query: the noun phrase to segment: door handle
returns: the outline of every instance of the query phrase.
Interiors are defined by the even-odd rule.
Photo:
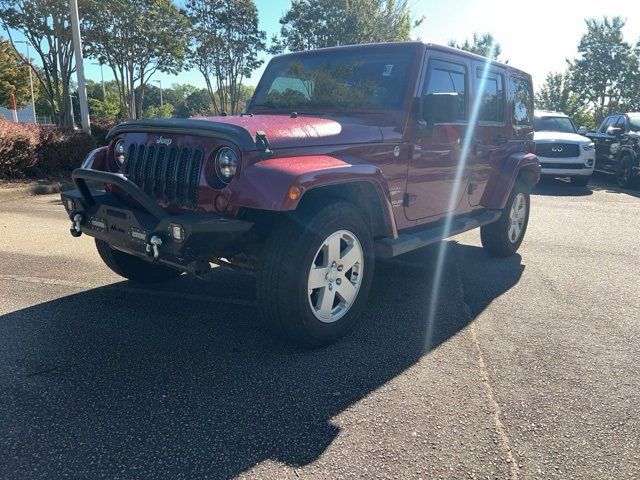
[[[505,136],[497,136],[495,139],[495,143],[498,145],[503,145],[509,142],[509,138]]]

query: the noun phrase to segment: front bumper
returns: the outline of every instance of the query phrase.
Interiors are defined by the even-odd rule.
[[[558,158],[554,158],[538,156],[541,166],[541,175],[550,175],[562,177],[577,176],[592,176],[595,166],[595,151],[590,151],[581,151],[580,155],[576,157]]]
[[[73,224],[71,230],[75,237],[83,233],[109,243],[114,248],[152,261],[156,261],[175,268],[196,273],[202,271],[202,266],[226,248],[239,236],[251,229],[253,224],[244,220],[230,219],[208,213],[195,213],[172,215],[159,207],[151,197],[123,175],[81,168],[73,171],[72,177],[77,189],[62,192],[61,199]],[[141,208],[133,208],[125,205],[115,196],[103,190],[89,188],[87,181],[113,185],[125,193]]]

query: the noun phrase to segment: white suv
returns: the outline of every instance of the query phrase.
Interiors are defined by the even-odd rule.
[[[595,165],[595,145],[590,139],[578,133],[571,119],[563,113],[547,111],[535,111],[534,118],[534,139],[536,146],[536,152],[542,168],[541,174],[545,176],[562,177],[569,177],[573,185],[580,186],[586,186],[592,176]],[[580,132],[587,131],[581,127]]]

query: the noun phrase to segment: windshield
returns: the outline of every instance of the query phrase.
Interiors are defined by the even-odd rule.
[[[415,49],[411,47],[395,47],[378,49],[336,50],[297,55],[291,55],[274,59],[268,66],[254,96],[253,106],[254,112],[280,110],[289,112],[351,110],[389,110],[400,109],[407,89]]]
[[[534,119],[534,131],[549,131],[567,133],[576,133],[575,127],[573,123],[570,118],[564,117],[538,117]]]
[[[640,131],[640,115],[635,115],[633,116],[629,116],[630,130],[635,132]]]

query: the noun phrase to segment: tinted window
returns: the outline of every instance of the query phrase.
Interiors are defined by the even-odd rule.
[[[477,118],[481,121],[494,122],[504,122],[504,95],[503,80],[501,75],[493,74],[489,74],[484,82],[481,94],[479,117]],[[482,69],[477,69],[477,84],[479,89],[483,84],[482,76],[484,75]]]
[[[459,109],[458,120],[465,120],[467,117],[467,77],[465,67],[461,65],[437,60],[430,61],[428,77],[422,96],[433,93],[457,93],[459,101]]]
[[[573,123],[569,118],[565,117],[538,117],[534,119],[534,131],[550,131],[568,133],[576,133],[575,127]]]
[[[527,80],[519,78],[511,78],[512,100],[512,121],[514,125],[531,125],[533,118],[533,95],[531,83]]]
[[[284,110],[289,111],[331,111],[367,109],[380,109],[385,110],[400,109],[406,93],[415,50],[407,47],[378,49],[338,50],[291,55],[272,60],[269,64],[254,96],[253,106],[256,111]]]

